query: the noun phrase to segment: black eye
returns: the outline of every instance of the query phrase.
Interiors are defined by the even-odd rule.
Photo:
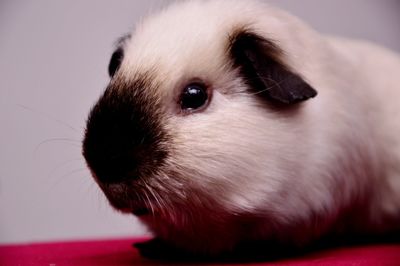
[[[124,56],[122,48],[119,48],[112,54],[111,59],[108,68],[109,76],[112,77],[113,77],[115,73],[118,69],[119,68]]]
[[[204,85],[196,83],[194,83],[185,87],[181,96],[181,100],[180,103],[182,111],[183,110],[192,110],[197,109],[201,107],[206,104],[208,99],[207,90]]]

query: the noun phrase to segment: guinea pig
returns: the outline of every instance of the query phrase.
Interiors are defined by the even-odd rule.
[[[109,65],[110,83],[89,114],[83,145],[83,154],[94,178],[113,207],[122,212],[136,215],[160,239],[179,249],[196,254],[217,254],[233,249],[242,242],[264,240],[301,247],[328,235],[379,235],[400,230],[400,57],[394,53],[367,42],[322,36],[296,18],[276,8],[254,1],[196,0],[177,2],[141,22],[131,34],[121,39]]]

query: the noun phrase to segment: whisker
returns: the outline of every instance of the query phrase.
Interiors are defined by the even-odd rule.
[[[97,205],[96,203],[98,212],[99,211],[103,211],[106,207],[104,203],[105,202],[107,202],[106,196],[104,194],[98,186],[94,183],[92,183],[91,187],[93,190],[94,188],[96,193],[95,193],[97,200],[96,199]]]
[[[159,200],[159,199],[156,195],[156,194],[153,189],[152,187],[147,184],[146,183],[146,187],[148,190],[152,195],[157,205],[156,207],[162,211],[163,211],[162,205]]]
[[[151,202],[149,197],[148,194],[147,190],[142,192],[145,192],[143,193],[146,198],[147,198],[147,203],[149,204],[145,204],[149,206],[147,207],[150,207],[152,214],[155,214],[154,209],[152,202]]]
[[[56,171],[62,167],[63,167],[73,162],[82,161],[82,158],[73,158],[75,159],[71,159],[63,162],[55,166],[47,175],[48,178],[50,178],[50,176],[54,174]]]
[[[52,185],[53,188],[59,185],[61,184],[59,183],[66,181],[64,180],[69,180],[71,179],[66,179],[67,176],[71,176],[72,175],[86,170],[86,168],[82,168],[75,169],[67,173],[62,175],[63,176],[56,176],[52,179],[51,178],[51,176],[46,177],[50,179],[53,180],[50,182],[54,183]]]
[[[266,79],[274,83],[275,84],[271,86],[266,88],[263,90],[252,93],[249,94],[252,95],[256,95],[270,90],[276,87],[279,87],[280,89],[280,85],[284,82],[285,82],[285,80],[277,81],[267,77],[264,77],[264,79]]]
[[[60,182],[64,180],[61,179],[57,179],[50,183],[45,187],[45,193],[50,195],[51,194],[55,193],[59,193],[60,189]],[[85,179],[79,179],[79,187],[82,188],[86,186],[87,182],[85,182]],[[30,202],[28,203],[32,204],[38,204],[34,201],[36,200],[34,199]],[[74,195],[77,194],[79,195],[83,193],[73,193]],[[64,190],[63,190],[64,192],[66,191]],[[72,187],[74,187],[73,185]],[[73,192],[75,192],[74,190]],[[59,196],[58,194],[57,196]],[[75,199],[77,199],[76,197]]]
[[[50,138],[52,139],[47,139],[40,142],[35,148],[33,152],[34,155],[36,155],[39,149],[44,145],[49,143],[54,142],[66,143],[72,146],[73,147],[81,147],[81,141],[73,139],[67,138]],[[79,142],[79,146],[78,144]]]
[[[245,90],[237,92],[238,93],[246,93],[250,95],[255,95],[260,94],[264,92],[268,91],[276,87],[280,87],[283,82],[285,82],[285,79],[283,79],[279,81],[277,81],[268,77],[262,77],[262,78],[270,81],[275,84],[266,88],[260,91],[256,91],[256,92],[249,93],[248,90]],[[251,82],[251,79],[250,80]]]
[[[71,171],[61,176],[60,179],[63,179],[76,173],[78,173],[86,170],[86,168],[82,168],[84,167],[80,168],[79,168]]]
[[[137,196],[140,203],[146,203],[146,202],[142,196],[143,193],[138,193]],[[146,206],[147,208],[147,203]]]
[[[91,182],[90,187],[91,191],[93,191],[95,196],[96,201],[95,199],[97,210],[100,212],[105,210],[109,210],[109,203],[106,196],[105,195],[100,187],[95,183],[97,182]]]
[[[39,111],[25,105],[16,103],[16,105],[25,110],[30,111],[36,114],[46,118],[50,120],[54,121],[68,128],[73,131],[81,133],[78,129],[67,123],[46,113]],[[84,128],[80,128],[83,130],[84,130]]]

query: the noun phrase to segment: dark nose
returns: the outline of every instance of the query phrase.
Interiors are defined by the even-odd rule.
[[[89,166],[99,180],[104,183],[117,183],[129,178],[134,178],[138,162],[135,155],[135,147],[133,138],[129,132],[133,130],[126,125],[129,121],[123,121],[122,117],[115,112],[109,113],[102,112],[98,113],[94,110],[89,119],[83,144],[83,154]]]
[[[134,178],[136,175],[135,171],[138,165],[138,161],[135,157],[135,147],[132,146],[132,141],[127,138],[123,128],[117,124],[110,124],[110,128],[96,127],[96,129],[88,130],[84,142],[84,151],[83,153],[88,165],[92,170],[100,181],[104,183],[118,183],[130,178]]]
[[[88,119],[83,145],[83,154],[89,167],[95,175],[98,180],[103,183],[119,183],[129,179],[134,179],[138,177],[138,173],[143,165],[147,157],[146,150],[150,152],[151,148],[150,142],[153,137],[151,133],[146,128],[146,124],[142,122],[145,114],[141,114],[140,110],[135,110],[135,104],[127,101],[120,97],[118,98],[105,94],[92,109]]]

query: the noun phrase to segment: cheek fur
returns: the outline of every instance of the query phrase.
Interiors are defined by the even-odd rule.
[[[260,108],[251,96],[242,95],[234,99],[227,99],[223,94],[215,93],[214,98],[209,111],[205,113],[177,119],[174,133],[178,136],[176,140],[173,158],[175,163],[192,183],[211,197],[218,195],[218,199],[227,210],[237,212],[278,211],[275,209],[289,201],[281,199],[288,188],[302,182],[301,173],[301,168],[298,161],[298,156],[302,156],[307,161],[307,155],[304,151],[307,147],[307,140],[292,148],[290,144],[296,136],[291,132],[303,130],[292,126],[293,122],[294,118],[283,118],[276,117],[272,114],[267,115],[267,110]]]

